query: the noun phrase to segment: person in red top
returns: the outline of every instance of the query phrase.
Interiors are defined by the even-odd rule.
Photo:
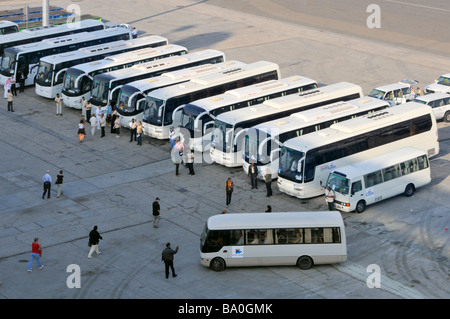
[[[230,205],[232,194],[234,187],[234,183],[232,182],[231,177],[228,177],[228,178],[225,184],[226,194],[226,202],[227,208]]]
[[[39,243],[38,244],[39,239],[37,238],[35,238],[33,243],[32,244],[32,249],[30,261],[28,267],[28,272],[31,272],[32,270],[32,266],[34,262],[36,259],[39,269],[41,269],[44,267],[40,259],[42,253],[42,249]]]

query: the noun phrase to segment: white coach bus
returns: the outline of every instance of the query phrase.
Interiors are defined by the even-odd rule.
[[[307,90],[313,89],[318,87],[318,83],[314,80],[299,75],[277,80],[272,80],[228,91],[222,94],[194,101],[185,105],[182,109],[181,113],[180,126],[190,132],[190,147],[200,152],[209,150],[209,146],[211,137],[211,130],[214,124],[214,119],[220,114],[230,111],[243,108],[262,103],[267,100],[292,94],[300,93]]]
[[[159,47],[142,49],[107,57],[97,61],[86,63],[71,67],[65,72],[63,80],[62,95],[63,101],[66,106],[78,109],[82,108],[82,98],[89,99],[91,94],[93,78],[97,75],[117,70],[131,67],[137,64],[148,62],[169,57],[183,55],[188,53],[187,48],[177,45],[172,44]]]
[[[439,150],[438,130],[435,117],[429,106],[413,102],[403,104],[370,114],[334,124],[323,130],[287,140],[283,145],[280,152],[279,167],[277,184],[280,191],[299,198],[310,198],[323,195],[329,173],[334,170],[346,165],[371,158],[404,147],[415,147],[421,149],[430,157],[437,155]],[[296,175],[290,172],[293,162],[296,162]]]
[[[345,82],[342,82],[306,91],[299,94],[293,94],[286,96],[269,100],[253,106],[224,113],[217,116],[214,121],[214,125],[211,137],[211,143],[210,152],[211,160],[219,164],[229,167],[235,167],[242,166],[242,154],[245,131],[253,126],[279,118],[285,117],[294,113],[341,101],[346,101],[362,97],[363,93],[361,87],[357,85]]]
[[[169,130],[170,126],[178,127],[179,121],[174,116],[178,110],[181,115],[181,109],[187,104],[202,98],[218,95],[230,90],[279,78],[280,74],[278,65],[271,62],[260,61],[248,64],[241,63],[234,68],[194,78],[188,82],[168,87],[153,91],[147,95],[146,99],[147,103],[147,107],[144,111],[143,124],[145,134],[158,139],[167,139],[169,136]]]
[[[251,162],[256,165],[260,173],[258,177],[264,180],[264,172],[269,170],[274,180],[277,176],[279,165],[278,161],[280,148],[286,140],[323,129],[331,126],[332,124],[377,111],[382,110],[389,107],[389,102],[367,96],[362,98],[329,104],[312,109],[292,114],[290,116],[262,123],[249,128],[245,133],[242,157],[243,168],[247,175]],[[294,169],[291,173],[296,174]]]
[[[228,267],[255,266],[277,266],[296,265],[302,269],[308,269],[315,265],[345,262],[347,258],[346,235],[342,215],[337,211],[316,211],[312,212],[285,212],[224,214],[212,216],[208,219],[200,238],[200,261],[202,265],[210,268],[215,271],[221,271]]]
[[[355,211],[360,214],[365,210],[366,206],[400,194],[403,194],[409,197],[413,195],[416,189],[431,182],[431,173],[429,161],[425,152],[416,148],[408,147],[391,152],[363,161],[344,166],[336,170],[332,171],[328,178],[327,183],[334,191],[335,195],[334,205],[337,210],[347,212]]]
[[[146,97],[150,92],[160,88],[182,83],[187,82],[193,78],[207,74],[225,71],[235,67],[242,62],[232,61],[227,61],[215,64],[206,64],[170,72],[163,73],[162,75],[155,77],[136,81],[123,85],[119,90],[117,101],[115,103],[118,107],[116,108],[120,118],[120,122],[122,126],[128,126],[132,118],[137,122],[143,120],[143,113],[147,105],[146,101]]]
[[[58,37],[60,37],[72,34],[84,32],[89,32],[101,30],[105,29],[104,23],[100,21],[92,19],[87,19],[74,23],[70,23],[59,25],[54,25],[44,26],[26,29],[20,32],[11,34],[6,34],[0,37],[0,57],[3,53],[5,48],[17,46],[35,42],[39,42],[43,40]]]
[[[161,75],[166,72],[172,71],[199,65],[220,63],[225,61],[225,56],[223,52],[215,50],[209,49],[179,56],[175,56],[139,64],[135,65],[131,67],[110,72],[96,75],[93,80],[90,101],[93,107],[105,107],[110,102],[117,101],[119,90],[125,84],[142,79],[150,78]]]
[[[37,95],[49,98],[55,98],[56,94],[61,92],[64,75],[68,68],[78,65],[95,61],[119,54],[142,49],[163,46],[168,44],[168,40],[160,36],[148,36],[130,40],[121,40],[94,46],[86,47],[73,51],[44,57],[40,59],[37,73],[35,90]]]
[[[6,48],[3,53],[0,76],[0,84],[3,85],[8,78],[12,76],[17,80],[22,72],[26,77],[25,86],[34,85],[40,58],[47,56],[78,50],[80,48],[103,44],[120,40],[131,40],[131,32],[123,28],[112,28],[108,29],[90,32],[84,32],[45,40],[38,42],[12,47]]]

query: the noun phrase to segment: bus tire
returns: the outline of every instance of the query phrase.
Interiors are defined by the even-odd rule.
[[[359,202],[358,200],[357,206],[356,204],[355,210],[358,214],[363,213],[365,211],[366,203],[364,200],[360,200]]]
[[[305,270],[310,269],[313,265],[313,261],[311,257],[307,256],[300,256],[297,261],[297,265],[300,269]]]
[[[408,184],[406,187],[404,192],[405,196],[409,197],[413,195],[415,191],[415,188],[413,184]]]
[[[450,122],[450,112],[446,112],[444,116],[444,121],[446,122]]]
[[[223,271],[225,268],[225,261],[221,258],[217,257],[213,259],[210,264],[210,268],[215,271],[220,272],[218,271]]]

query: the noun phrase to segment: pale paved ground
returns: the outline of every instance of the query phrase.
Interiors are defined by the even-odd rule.
[[[237,186],[229,212],[262,211],[268,203],[278,211],[326,210],[324,198],[302,201],[280,193],[273,184],[274,196],[267,201],[264,190],[251,191],[249,181],[241,169],[229,169],[216,165],[196,164],[196,176],[190,177],[183,168],[181,177],[175,178],[174,167],[169,158],[169,142],[145,139],[142,147],[129,143],[126,130],[118,140],[108,134],[104,139],[88,135],[85,145],[78,144],[76,129],[79,111],[64,110],[64,117],[54,117],[54,102],[36,96],[31,87],[15,99],[16,113],[7,113],[5,104],[0,111],[1,132],[0,137],[0,272],[0,297],[5,299],[24,298],[149,298],[153,299],[174,298],[224,299],[231,298],[351,298],[446,298],[450,297],[449,274],[449,232],[443,229],[450,225],[449,176],[450,124],[440,123],[441,154],[432,161],[433,182],[410,198],[399,196],[368,208],[364,214],[343,214],[347,224],[348,261],[338,265],[319,266],[307,271],[301,271],[295,267],[243,268],[216,273],[201,266],[198,259],[199,235],[207,218],[222,211],[225,201],[222,184],[229,175]],[[450,69],[450,60],[446,57],[319,30],[292,23],[211,6],[207,2],[160,0],[127,2],[112,0],[108,1],[77,1],[84,12],[102,16],[109,21],[133,23],[142,33],[158,34],[193,51],[209,48],[225,51],[227,58],[247,62],[265,60],[279,63],[283,77],[300,74],[328,84],[343,81],[359,84],[366,93],[376,86],[411,77],[426,85]],[[61,199],[41,200],[41,177],[48,168],[54,177],[61,167],[65,172],[64,195]],[[166,281],[159,254],[167,241],[182,246],[174,261],[179,277]],[[30,245],[34,237],[40,237],[44,250],[43,261],[47,268],[26,273]],[[96,223],[104,238],[101,244],[102,255],[87,260],[87,234]],[[381,289],[370,289],[366,286],[367,266],[376,263],[382,268]],[[66,285],[68,264],[79,264],[82,273],[80,289],[69,289]],[[151,204],[156,196],[160,196],[163,215],[160,229],[151,228]],[[51,1],[52,5],[68,6],[69,1]]]

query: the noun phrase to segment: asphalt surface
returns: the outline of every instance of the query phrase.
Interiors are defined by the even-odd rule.
[[[105,139],[88,133],[85,143],[80,144],[76,133],[81,111],[64,108],[62,116],[55,116],[55,102],[37,96],[31,87],[14,99],[16,113],[6,112],[6,99],[0,111],[0,272],[0,298],[7,299],[193,299],[207,300],[250,299],[443,299],[450,297],[449,272],[450,178],[450,124],[439,122],[440,154],[431,161],[433,181],[410,198],[399,196],[369,207],[363,214],[343,213],[347,225],[348,261],[342,264],[318,266],[305,272],[293,267],[235,268],[217,274],[199,264],[199,236],[207,218],[225,209],[223,184],[230,175],[237,188],[228,211],[234,213],[263,211],[268,203],[277,211],[327,210],[323,197],[302,201],[280,193],[273,182],[274,196],[267,200],[264,189],[250,190],[250,181],[240,168],[230,169],[215,164],[195,163],[196,176],[190,176],[187,169],[182,168],[180,177],[175,177],[175,169],[170,159],[168,142],[145,138],[141,147],[129,142],[128,130],[123,129],[119,139],[107,132]],[[75,2],[87,13],[99,15],[112,22],[131,22],[143,34],[158,34],[193,51],[210,48],[224,51],[228,59],[250,62],[264,60],[278,63],[283,77],[300,74],[328,84],[347,81],[361,85],[365,94],[375,87],[407,78],[418,79],[423,86],[450,70],[449,57],[303,26],[299,24],[210,5],[207,1],[157,0],[128,3],[112,0],[93,2]],[[51,199],[42,199],[42,177],[48,168],[54,180],[59,169],[64,169],[64,195],[56,199],[54,187]],[[179,277],[166,280],[160,256],[166,242],[181,246],[174,263]],[[42,258],[45,268],[39,271],[35,265],[32,273],[26,272],[33,237],[39,237],[44,250]],[[103,237],[100,245],[101,255],[88,259],[87,235],[95,224]],[[372,263],[381,266],[381,288],[369,288],[366,283],[369,274],[367,268]],[[158,230],[152,227],[151,204],[157,196],[161,198],[162,219]],[[69,265],[78,265],[81,272],[80,288],[69,288],[67,284],[71,271],[67,272]],[[52,5],[68,6],[69,1],[52,1]]]

